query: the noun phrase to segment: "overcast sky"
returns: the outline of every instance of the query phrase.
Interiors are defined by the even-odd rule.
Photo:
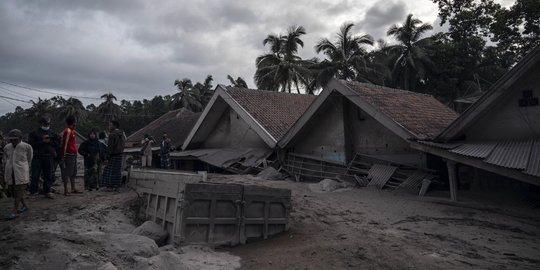
[[[53,95],[37,91],[59,92],[68,95],[96,98],[109,91],[121,99],[149,99],[156,95],[172,94],[176,91],[173,83],[175,79],[189,78],[193,81],[202,81],[208,73],[214,76],[214,85],[221,83],[227,84],[226,74],[243,77],[251,88],[256,88],[252,80],[255,69],[255,58],[266,50],[261,41],[270,33],[284,33],[290,25],[303,25],[308,32],[303,38],[305,45],[299,54],[306,58],[315,56],[313,46],[322,37],[333,38],[342,23],[348,21],[355,22],[355,33],[370,33],[375,39],[384,38],[386,29],[393,24],[402,22],[408,13],[412,13],[425,22],[436,24],[438,7],[429,0],[365,0],[361,1],[345,0],[263,0],[241,1],[207,0],[196,1],[106,0],[82,1],[65,0],[35,1],[1,0],[0,5],[0,81],[30,87],[26,90],[0,82],[0,95],[24,100],[50,97]],[[27,103],[0,98],[0,114],[13,111],[15,105],[29,107]],[[101,102],[99,100],[83,98],[85,105]]]

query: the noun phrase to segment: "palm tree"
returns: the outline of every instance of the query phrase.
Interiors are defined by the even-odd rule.
[[[243,78],[239,77],[235,80],[231,75],[227,75],[227,79],[230,81],[231,85],[231,86],[241,88],[248,88],[247,84]]]
[[[204,82],[202,83],[198,82],[193,86],[194,90],[198,92],[197,94],[199,101],[201,105],[201,111],[207,105],[210,100],[213,94],[214,90],[212,83],[213,79],[212,75],[207,75]]]
[[[194,89],[191,79],[185,78],[181,80],[175,80],[174,84],[178,89],[179,92],[172,95],[173,100],[172,103],[173,108],[185,108],[190,110],[196,112],[200,111],[202,109],[202,105],[199,100],[199,93],[198,89]]]
[[[64,119],[70,116],[76,117],[74,118],[77,119],[77,122],[82,122],[86,117],[86,110],[83,104],[80,100],[76,98],[71,97],[67,99],[62,98],[58,99],[59,105],[61,102],[61,106],[57,109],[58,116],[62,119]]]
[[[368,45],[373,45],[373,38],[369,35],[354,35],[350,32],[355,24],[349,22],[342,25],[336,39],[335,44],[326,38],[321,39],[315,46],[315,51],[319,53],[323,52],[327,58],[319,66],[320,71],[318,77],[322,84],[326,84],[330,78],[335,77],[346,80],[351,80],[356,78],[358,73],[363,70],[361,67],[366,66],[364,57],[367,53],[363,46]]]
[[[305,77],[311,75],[308,65],[311,63],[303,60],[297,55],[299,47],[303,47],[304,44],[300,37],[306,33],[304,27],[300,26],[290,26],[286,35],[269,35],[263,40],[263,45],[270,45],[270,52],[257,57],[256,62],[256,72],[254,77],[256,85],[260,89],[265,89],[275,91],[286,91],[290,93],[293,87],[300,93],[300,85],[305,81]]]
[[[392,36],[400,43],[389,47],[394,52],[396,57],[393,61],[392,72],[392,77],[396,85],[405,89],[410,89],[414,87],[415,83],[411,83],[411,79],[414,80],[423,79],[426,73],[426,69],[433,66],[431,61],[428,56],[427,48],[431,43],[431,37],[420,39],[425,32],[433,29],[432,26],[426,23],[422,24],[421,20],[414,18],[410,13],[402,25],[394,25],[389,28],[387,32],[387,36]]]
[[[38,97],[38,101],[36,102],[32,100],[31,99],[32,105],[32,106],[26,110],[26,112],[27,116],[31,118],[36,120],[43,115],[51,113],[53,109],[51,100],[46,99],[42,99]]]
[[[96,111],[107,122],[116,119],[118,119],[121,114],[121,107],[113,102],[117,100],[117,98],[111,93],[106,93],[108,94],[103,94],[100,98],[104,100],[97,108]]]

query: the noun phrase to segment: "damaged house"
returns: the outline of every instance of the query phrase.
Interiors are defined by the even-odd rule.
[[[153,156],[153,163],[154,167],[159,167],[160,160],[158,156],[160,148],[159,145],[162,139],[163,132],[166,132],[171,141],[172,146],[176,149],[180,148],[192,128],[201,114],[202,113],[195,113],[182,107],[181,109],[173,110],[166,113],[139,130],[130,135],[126,140],[126,147],[124,151],[125,156],[134,160],[140,159],[141,142],[145,134],[152,136],[155,140],[155,143],[152,148]],[[170,165],[174,168],[178,168],[174,162]]]
[[[280,156],[283,160],[284,167],[290,174],[302,179],[309,179],[313,180],[344,177],[358,175],[367,176],[369,180],[377,180],[379,187],[396,187],[415,174],[416,182],[421,181],[425,174],[417,172],[419,168],[427,168],[426,155],[408,145],[410,140],[423,140],[434,138],[457,117],[457,113],[441,103],[432,96],[424,94],[363,83],[332,79],[317,98],[278,144],[281,150]]]
[[[186,139],[180,152],[171,153],[171,159],[175,159],[186,165],[186,169],[215,171],[224,170],[236,173],[245,173],[257,167],[264,167],[268,159],[272,159],[276,144],[304,112],[315,98],[315,96],[230,87],[218,85],[212,98]]]
[[[452,199],[457,200],[457,189],[462,188],[472,188],[476,187],[527,190],[533,190],[540,185],[540,108],[539,104],[540,94],[540,47],[537,47],[504,75],[475,103],[433,140],[422,140],[412,143],[411,147],[442,158],[446,163]]]

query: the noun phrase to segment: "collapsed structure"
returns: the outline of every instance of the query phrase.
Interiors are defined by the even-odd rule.
[[[266,166],[266,160],[270,158],[278,142],[303,113],[315,98],[315,96],[246,89],[218,85],[212,98],[184,142],[181,152],[171,153],[171,159],[175,159],[182,163],[186,169],[205,170],[211,170],[217,168],[236,173],[246,173],[255,168]],[[204,162],[204,166],[200,166],[200,162]]]
[[[124,154],[133,158],[137,158],[140,156],[141,142],[145,134],[152,136],[157,141],[152,148],[154,163],[159,164],[159,159],[157,155],[160,149],[159,144],[163,133],[167,133],[174,148],[178,150],[184,142],[187,136],[201,114],[202,113],[195,113],[182,107],[181,109],[173,110],[166,113],[139,130],[130,135],[126,140],[126,147],[124,151]],[[177,164],[172,163],[172,168],[178,168]]]
[[[423,140],[433,138],[457,117],[456,113],[429,95],[363,83],[332,79],[317,98],[295,124],[291,128],[279,143],[284,167],[290,174],[301,178],[312,179],[334,178],[339,176],[366,175],[371,179],[382,177],[379,184],[382,188],[391,177],[395,179],[394,187],[402,183],[419,169],[426,169],[428,161],[423,153],[408,146],[410,140]],[[374,164],[381,164],[387,167],[376,166],[373,172],[369,173]],[[416,178],[423,178],[418,173]]]
[[[524,186],[510,179],[518,180],[524,183],[540,186],[540,108],[539,104],[540,92],[540,47],[537,47],[496,82],[483,96],[437,136],[432,140],[420,140],[410,145],[414,148],[444,159],[447,167],[452,199],[456,200],[458,187],[481,185],[494,186],[509,188]]]

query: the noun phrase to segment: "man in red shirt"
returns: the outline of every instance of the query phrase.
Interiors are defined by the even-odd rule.
[[[64,183],[64,195],[69,196],[68,185],[69,180],[71,183],[71,189],[72,193],[82,193],[76,189],[75,179],[77,172],[77,149],[75,135],[75,129],[76,120],[74,116],[68,116],[66,119],[66,123],[67,127],[64,129],[63,134],[61,160],[60,162],[62,178]]]

